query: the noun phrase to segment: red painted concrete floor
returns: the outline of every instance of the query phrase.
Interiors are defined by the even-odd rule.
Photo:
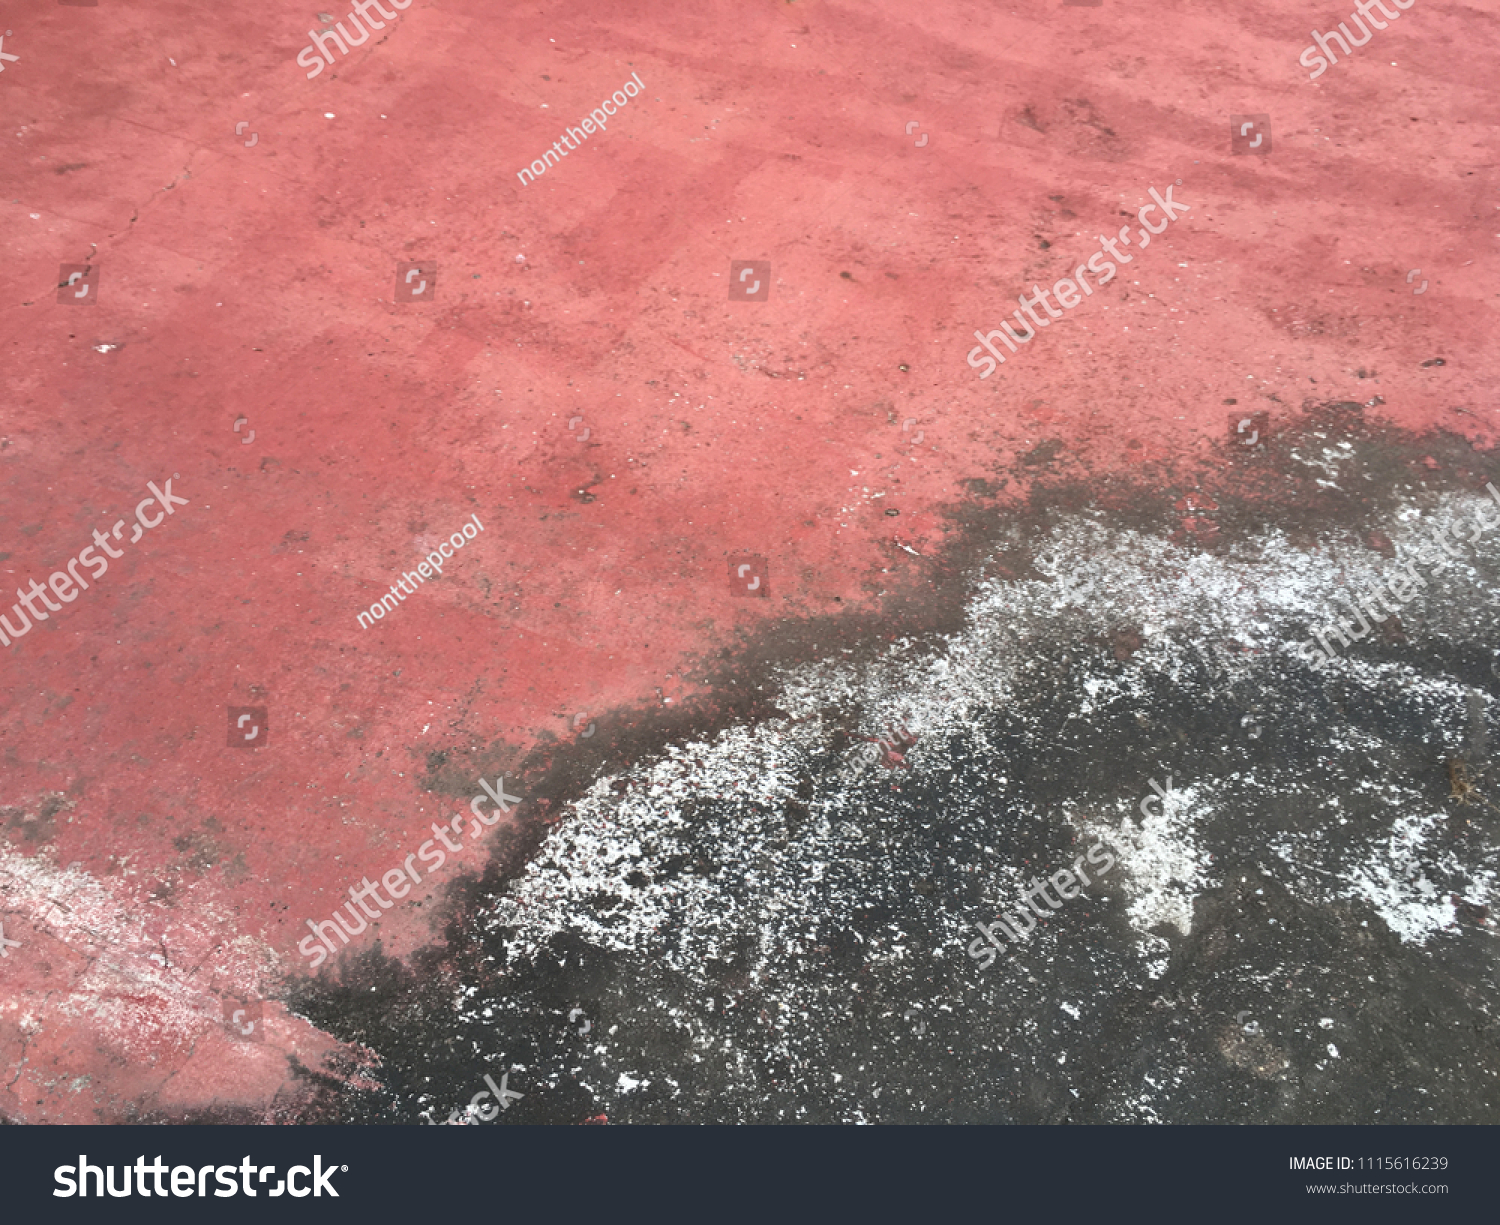
[[[544,783],[582,752],[673,706],[710,725],[741,699],[716,680],[718,661],[760,630],[830,618],[850,631],[945,579],[936,565],[979,479],[996,506],[1021,506],[1044,469],[1090,489],[1129,483],[1182,495],[1223,476],[1239,419],[1272,437],[1308,404],[1349,400],[1383,426],[1493,449],[1497,190],[1494,12],[1424,0],[1313,82],[1297,61],[1312,29],[1346,17],[1347,3],[922,5],[768,1],[650,6],[416,2],[310,81],[296,57],[321,22],[315,5],[46,4],[6,6],[0,98],[8,144],[0,561],[9,589],[65,570],[96,532],[127,522],[107,571],[7,648],[0,823],[0,1114],[19,1122],[113,1121],[237,1106],[255,1117],[295,1118],[309,1091],[295,1070],[374,1061],[279,1003],[311,966],[298,947],[365,876],[375,880],[456,819],[466,848],[383,915],[380,947],[403,959],[441,942],[448,886],[485,868],[488,841],[521,859],[566,805]],[[1189,209],[1093,295],[983,380],[965,356],[1032,288],[1065,277],[1169,185]],[[356,617],[474,515],[485,530],[378,624]],[[635,74],[645,91],[534,183],[516,175]],[[471,836],[469,801],[501,776],[521,805]],[[134,508],[168,481],[184,505],[132,543]],[[1270,153],[1233,153],[1231,115],[1269,115]],[[768,262],[766,299],[733,301],[732,261]],[[764,598],[737,598],[729,576],[741,553],[764,559]],[[263,708],[259,746],[231,748],[228,708]],[[435,269],[433,297],[400,302],[409,264]],[[61,265],[88,270],[60,291]]]

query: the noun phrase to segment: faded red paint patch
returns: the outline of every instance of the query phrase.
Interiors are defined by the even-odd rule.
[[[1254,30],[1234,13],[1063,8],[1030,15],[939,6],[863,15],[803,2],[664,9],[622,26],[577,9],[505,14],[505,71],[496,76],[493,10],[419,8],[311,82],[293,62],[311,17],[287,2],[176,25],[124,7],[36,9],[4,85],[13,121],[12,271],[24,291],[5,328],[9,412],[0,442],[6,580],[42,579],[166,472],[191,503],[25,641],[6,649],[5,806],[50,829],[7,858],[4,1060],[0,1110],[19,1120],[88,1121],[233,1103],[266,1114],[298,1103],[288,1060],[319,1067],[335,1044],[273,1003],[309,918],[320,919],[532,746],[571,740],[579,710],[602,722],[709,697],[703,663],[764,622],[879,608],[885,594],[921,589],[974,480],[1014,503],[1040,478],[1187,486],[1226,455],[1225,401],[1277,424],[1305,400],[1383,401],[1382,421],[1496,444],[1483,370],[1493,341],[1490,256],[1496,212],[1476,142],[1495,29],[1433,10],[1310,85],[1296,62],[1302,5],[1262,3]],[[1017,294],[1064,275],[1148,195],[1177,180],[1192,209],[1118,278],[984,382],[963,364],[973,328],[993,328]],[[633,69],[648,88],[576,155],[522,189],[514,171]],[[470,512],[488,531],[387,620],[363,630],[355,618]],[[1227,117],[1248,103],[1222,70],[1226,46],[1270,114],[1276,150],[1266,159],[1230,155]],[[434,939],[425,884],[360,941],[404,955]],[[267,706],[276,732],[266,749],[226,749],[227,706]],[[219,993],[267,999],[264,1045],[228,1037]],[[79,260],[101,268],[96,306],[59,305],[56,269]],[[439,296],[418,306],[393,300],[398,263],[437,262]],[[740,551],[766,559],[770,598],[735,599],[725,561]],[[770,262],[767,301],[727,300],[732,260]],[[1182,530],[1207,543],[1220,529],[1195,506]],[[1432,288],[1416,298],[1402,278],[1419,264]],[[83,894],[87,926],[59,917]],[[432,881],[480,868],[482,850]]]

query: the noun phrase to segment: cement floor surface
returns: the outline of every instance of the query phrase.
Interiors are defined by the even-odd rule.
[[[0,1115],[13,1122],[493,1121],[1494,1122],[1500,1115],[1495,944],[1500,533],[1476,527],[1495,479],[1496,119],[1494,11],[1420,0],[1311,80],[1302,48],[1348,14],[1281,0],[1235,6],[903,3],[365,4],[370,37],[341,53],[355,18],[276,0],[248,8],[33,2],[0,15],[0,111],[8,125],[0,566],[11,588],[0,737]],[[1305,646],[1453,524],[1450,553],[1325,662]],[[1120,866],[1057,900],[1023,943],[975,935],[1097,844]],[[1113,277],[1089,261],[1118,230]]]

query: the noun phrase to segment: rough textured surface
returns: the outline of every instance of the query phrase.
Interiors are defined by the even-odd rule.
[[[520,1120],[1496,1120],[1494,719],[1498,531],[1482,537],[1372,637],[1315,674],[1294,649],[1446,516],[1468,521],[1496,467],[1495,342],[1494,14],[1424,2],[1311,84],[1297,62],[1311,17],[1302,3],[978,10],[954,5],[670,4],[645,15],[602,7],[417,3],[311,82],[294,60],[316,15],[280,0],[249,9],[38,6],[8,19],[0,99],[9,143],[0,577],[43,581],[168,477],[189,503],[133,544],[97,583],[3,652],[1,835],[0,1109],[12,1121],[445,1119],[505,1069]],[[1190,209],[1108,285],[982,382],[964,355],[1032,287],[1070,274],[1124,218],[1177,180]],[[398,865],[500,776],[523,801],[313,976],[296,945],[360,883]],[[1104,839],[1121,865],[987,971],[963,947],[1036,874]],[[636,71],[647,89],[563,163],[523,187],[514,173]],[[486,531],[382,622],[363,629],[355,617],[473,513]],[[1269,112],[1273,153],[1231,155],[1229,114]],[[734,260],[771,262],[768,301],[726,300]],[[436,299],[396,305],[397,264],[436,261]],[[265,747],[227,748],[228,706],[268,711]],[[58,302],[59,265],[97,267],[96,305]],[[766,598],[735,598],[730,561],[763,557]],[[263,999],[263,1042],[238,1040],[228,1016]],[[1452,756],[1476,775],[1470,804],[1450,797]],[[1169,773],[1175,794],[1153,818],[1137,805]]]
[[[1003,576],[975,580],[961,630],[901,641],[860,661],[776,667],[775,714],[692,739],[665,731],[661,752],[596,780],[506,889],[484,889],[450,931],[449,1002],[371,956],[342,993],[308,995],[311,1016],[341,1017],[366,987],[401,1006],[361,1009],[358,1036],[382,1051],[424,1050],[421,1078],[397,1077],[365,1107],[373,1118],[452,1106],[473,1053],[498,1047],[545,1092],[515,1117],[553,1120],[600,1108],[611,1120],[1460,1121],[1495,1117],[1494,929],[1497,811],[1481,799],[1454,803],[1445,760],[1486,761],[1494,712],[1499,531],[1402,607],[1400,627],[1315,674],[1294,649],[1333,614],[1332,593],[1369,591],[1387,563],[1360,540],[1347,504],[1323,520],[1327,545],[1312,554],[1287,544],[1301,512],[1210,552],[1067,513],[1008,532],[989,563]],[[1036,875],[1065,867],[1100,839],[1121,862],[1023,944],[983,971],[962,949]],[[1390,516],[1396,558],[1412,558],[1439,522],[1472,523],[1479,499],[1435,491],[1416,464],[1400,490],[1368,513]],[[896,722],[917,737],[902,774],[848,753],[849,726],[881,730]],[[1070,607],[1058,584],[1025,573],[1039,543],[1093,595]],[[1368,474],[1357,447],[1340,462],[1340,481],[1357,487]],[[434,1036],[457,1033],[460,1058],[445,1077]],[[1141,813],[1151,778],[1167,783],[1168,799]]]

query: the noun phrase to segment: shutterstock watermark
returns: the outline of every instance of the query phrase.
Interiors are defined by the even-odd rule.
[[[393,299],[394,303],[401,304],[416,301],[434,301],[438,268],[434,261],[418,262],[398,262],[396,272],[396,286]]]
[[[211,1175],[217,1184],[213,1197],[229,1198],[239,1194],[254,1198],[259,1192],[275,1198],[286,1193],[298,1198],[311,1195],[340,1197],[331,1180],[334,1173],[348,1171],[348,1165],[323,1165],[321,1155],[314,1155],[313,1166],[295,1165],[269,1189],[264,1184],[277,1173],[275,1164],[258,1167],[247,1154],[239,1165],[166,1166],[159,1154],[149,1166],[141,1155],[134,1164],[120,1166],[122,1189],[115,1189],[115,1165],[91,1166],[86,1155],[80,1155],[77,1165],[59,1165],[53,1175],[58,1188],[51,1193],[57,1198],[88,1197],[91,1177],[96,1198],[115,1197],[209,1197],[208,1182]],[[170,1192],[162,1180],[170,1177]],[[304,1184],[298,1187],[299,1174]]]
[[[975,370],[985,367],[978,377],[986,379],[1007,359],[992,342],[998,337],[1013,353],[1018,352],[1018,345],[1030,342],[1041,328],[1049,326],[1052,319],[1063,317],[1064,310],[1053,309],[1045,289],[1034,284],[1031,299],[1022,294],[1018,299],[1021,309],[1013,313],[1016,321],[1027,334],[1023,336],[1012,329],[1008,321],[1002,321],[1001,327],[985,335],[976,329],[974,335],[981,343],[968,353],[967,362]],[[1116,237],[1099,236],[1100,250],[1076,268],[1072,278],[1062,278],[1053,285],[1052,292],[1066,310],[1074,309],[1084,300],[1079,295],[1080,287],[1087,296],[1095,291],[1083,275],[1086,268],[1098,278],[1099,285],[1107,284],[1117,273],[1117,264],[1105,258],[1106,253],[1121,264],[1132,262],[1134,257],[1119,250],[1119,245],[1130,246],[1129,224],[1121,227]],[[1173,220],[1192,206],[1174,200],[1169,185],[1165,198],[1153,187],[1148,190],[1155,203],[1145,205],[1137,213],[1142,227],[1137,234],[1141,248],[1148,246],[1153,235],[1162,233]],[[1154,227],[1147,219],[1147,214],[1159,209],[1164,219]],[[1041,305],[1051,318],[1039,316],[1034,308]],[[1022,317],[1022,310],[1032,322],[1030,327]]]
[[[898,721],[889,726],[880,737],[860,737],[861,742],[849,755],[859,769],[881,762],[888,768],[910,768],[904,757],[918,741],[918,736],[907,727],[904,722]]]
[[[367,919],[379,919],[382,909],[390,909],[396,903],[379,894],[380,887],[364,877],[359,887],[351,886],[348,891],[351,901],[345,905],[350,920],[347,924],[337,909],[330,920],[318,924],[310,919],[304,921],[314,934],[301,940],[297,949],[302,955],[313,959],[309,968],[316,969],[331,954],[367,929]],[[464,850],[464,843],[454,841],[450,835],[459,831],[464,815],[456,813],[447,827],[435,821],[431,826],[434,836],[405,858],[403,866],[386,871],[380,882],[396,901],[406,897],[412,885],[422,880],[412,861],[420,858],[431,874],[443,866],[449,853],[456,855]],[[523,798],[505,793],[503,775],[493,789],[484,779],[479,780],[483,789],[500,811],[487,816],[479,810],[485,799],[484,795],[475,796],[471,802],[470,837],[475,838],[510,811],[509,803],[519,804]],[[381,909],[371,909],[367,899],[372,899]],[[341,945],[335,945],[329,934],[339,938]]]
[[[327,46],[330,40],[338,47],[341,55],[348,56],[351,47],[359,47],[369,40],[370,32],[384,29],[387,21],[394,22],[399,15],[385,8],[380,0],[354,0],[353,9],[348,19],[353,31],[361,35],[357,40],[341,21],[308,33],[312,43],[297,55],[297,65],[312,70],[307,73],[308,80],[316,77],[324,68],[324,60],[330,65],[334,63],[334,56]],[[404,11],[410,7],[413,0],[388,0],[396,10]],[[370,16],[370,9],[375,9],[383,20]],[[365,26],[360,25],[360,17],[364,18]]]
[[[1062,908],[1063,902],[1082,896],[1082,887],[1091,884],[1090,878],[1081,865],[1086,861],[1093,867],[1096,880],[1107,873],[1117,864],[1116,857],[1107,850],[1102,842],[1096,842],[1085,855],[1076,859],[1071,870],[1063,869],[1046,878],[1034,877],[1021,895],[1025,900],[1015,913],[1002,911],[990,927],[980,924],[975,925],[983,938],[972,941],[966,949],[970,957],[981,962],[980,969],[987,969],[996,961],[997,951],[1005,947],[995,936],[994,929],[998,928],[1011,943],[1021,943],[1037,925],[1039,919],[1050,917],[1052,913]],[[1055,901],[1048,891],[1049,884],[1055,887],[1061,899]],[[1038,897],[1045,901],[1050,909],[1043,909]],[[984,947],[987,940],[994,948]]]
[[[248,707],[228,706],[227,710],[229,722],[228,735],[228,748],[255,748],[264,747],[269,743],[268,707]]]
[[[731,594],[738,597],[752,597],[767,598],[769,593],[768,578],[768,563],[762,555],[735,553],[728,558],[728,568]]]
[[[64,264],[60,266],[57,299],[59,303],[73,305],[92,305],[98,303],[99,267],[92,264]]]
[[[508,1072],[502,1074],[499,1086],[487,1072],[483,1078],[489,1089],[480,1091],[474,1095],[467,1107],[462,1110],[453,1109],[443,1125],[470,1125],[476,1120],[483,1122],[493,1121],[503,1110],[508,1110],[512,1100],[519,1100],[525,1095],[508,1089]],[[478,1105],[482,1099],[488,1097],[493,1093],[496,1104]],[[423,1115],[425,1125],[432,1125],[431,1119]]]
[[[1438,548],[1416,549],[1416,556],[1393,568],[1383,584],[1376,583],[1373,602],[1368,596],[1362,601],[1348,599],[1359,625],[1359,630],[1339,616],[1335,617],[1333,627],[1314,635],[1315,641],[1307,641],[1297,648],[1305,662],[1315,671],[1321,671],[1337,654],[1329,639],[1335,639],[1346,649],[1354,641],[1363,640],[1373,627],[1363,614],[1367,613],[1374,623],[1383,623],[1388,618],[1376,610],[1376,603],[1389,614],[1397,613],[1400,607],[1412,598],[1418,588],[1427,586],[1426,580],[1415,570],[1414,563],[1418,561],[1440,574],[1463,553],[1450,548],[1447,538],[1452,529],[1446,524],[1438,532],[1433,542]],[[1487,507],[1481,505],[1466,541],[1473,542],[1482,534],[1500,524],[1500,517],[1486,520]],[[1491,481],[1485,488],[1500,507],[1500,490]],[[1386,587],[1394,598],[1394,605],[1386,599]]]
[[[48,586],[62,603],[55,603],[44,588],[33,579],[28,589],[16,588],[20,602],[11,607],[21,625],[13,626],[7,614],[0,614],[0,645],[8,646],[32,630],[32,616],[39,622],[48,620],[48,613],[37,608],[35,601],[40,599],[51,612],[60,612],[64,603],[73,603],[79,595],[74,586],[87,591],[89,584],[78,572],[79,563],[90,568],[92,578],[97,582],[107,571],[110,559],[123,558],[124,552],[111,547],[110,536],[97,529],[93,533],[94,545],[84,547],[77,556],[66,564],[67,574],[60,569],[50,575]],[[135,509],[136,522],[129,543],[137,543],[145,530],[154,529],[174,513],[174,505],[187,505],[189,500],[174,496],[170,478],[162,491],[153,481],[146,485],[151,495],[140,502]],[[120,519],[113,525],[112,538],[119,542],[126,520]],[[158,505],[162,508],[151,518],[150,513]],[[94,553],[96,545],[106,556]],[[30,618],[22,610],[22,604],[31,614]]]
[[[772,277],[770,260],[731,260],[729,287],[729,301],[767,301]]]
[[[1338,61],[1329,45],[1329,39],[1337,40],[1347,58],[1352,52],[1352,47],[1360,47],[1369,43],[1373,36],[1372,30],[1385,30],[1390,22],[1398,19],[1401,13],[1389,11],[1383,0],[1358,0],[1357,11],[1349,16],[1365,37],[1357,40],[1344,22],[1339,22],[1338,31],[1319,34],[1315,29],[1310,36],[1316,41],[1302,52],[1299,62],[1305,68],[1314,69],[1315,65],[1309,61],[1310,55],[1316,62],[1316,70],[1311,72],[1310,80],[1315,79],[1328,69],[1330,59],[1335,65]],[[1415,0],[1390,0],[1399,10],[1408,10],[1413,7]],[[1387,21],[1375,17],[1370,10],[1378,8]],[[1361,17],[1369,19],[1369,28],[1364,23]],[[1317,54],[1320,47],[1325,55]]]

